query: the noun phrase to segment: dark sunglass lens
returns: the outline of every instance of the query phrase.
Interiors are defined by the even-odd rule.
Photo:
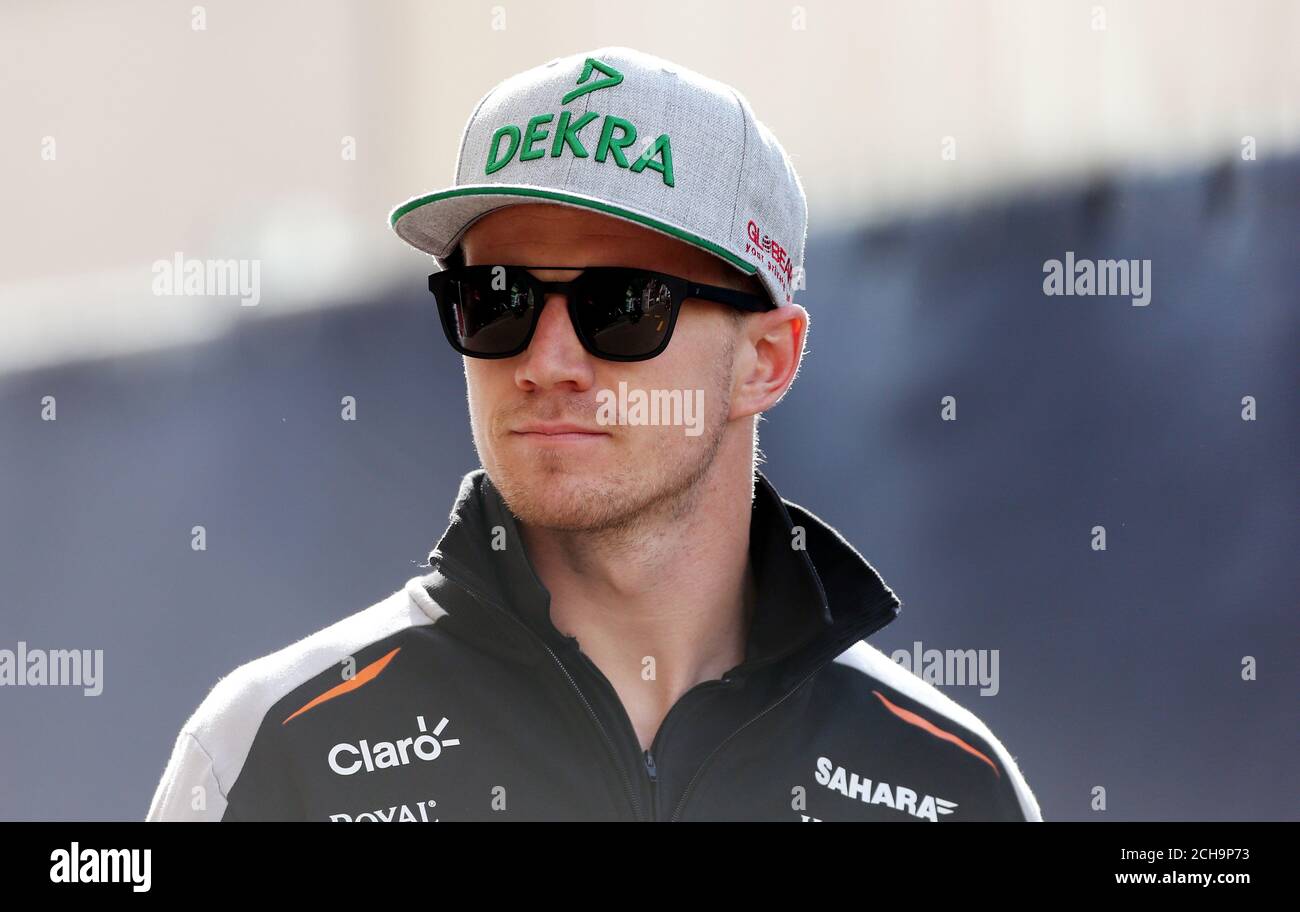
[[[445,285],[446,300],[443,310],[449,329],[466,352],[491,355],[511,353],[525,342],[531,323],[536,296],[531,286],[518,271],[498,266],[477,266],[464,269],[458,278],[452,278]]]
[[[607,272],[591,270],[584,274],[577,310],[583,333],[600,352],[618,357],[637,357],[651,354],[659,349],[667,334],[672,314],[673,293],[665,280],[633,270],[612,270]]]

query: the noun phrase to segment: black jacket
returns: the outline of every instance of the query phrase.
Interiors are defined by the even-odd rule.
[[[1036,800],[1004,747],[975,716],[862,640],[896,618],[900,602],[865,559],[829,525],[778,495],[758,472],[749,545],[759,594],[743,664],[684,693],[663,720],[650,751],[642,751],[629,717],[605,675],[549,619],[549,598],[523,548],[516,521],[482,468],[465,476],[447,530],[430,556],[430,571],[373,606],[222,678],[183,727],[147,815],[150,820],[263,820],[408,821],[503,820],[1041,820]]]

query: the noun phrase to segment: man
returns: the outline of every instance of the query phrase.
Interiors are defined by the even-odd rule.
[[[483,467],[466,476],[427,572],[379,603],[222,679],[183,728],[147,816],[151,819],[395,821],[474,820],[1041,820],[1036,802],[1009,753],[977,718],[861,640],[895,618],[900,602],[853,547],[816,516],[780,498],[755,465],[757,416],[775,405],[792,383],[802,356],[809,315],[794,300],[807,222],[803,191],[784,151],[736,91],[665,61],[623,47],[558,59],[505,81],[481,100],[466,128],[453,188],[409,201],[392,214],[395,231],[445,267],[428,280],[444,333],[464,359],[472,432]]]

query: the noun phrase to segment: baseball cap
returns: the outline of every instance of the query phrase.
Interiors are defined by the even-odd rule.
[[[445,269],[469,226],[487,213],[510,205],[548,203],[589,209],[653,229],[714,254],[742,273],[758,277],[776,305],[791,303],[802,272],[806,230],[806,199],[800,180],[783,148],[737,89],[671,62],[627,47],[606,47],[557,59],[505,79],[479,100],[463,132],[452,186],[415,197],[392,210],[389,224],[404,241],[431,255]]]

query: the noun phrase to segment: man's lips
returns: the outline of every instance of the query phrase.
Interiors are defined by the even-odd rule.
[[[607,431],[571,423],[530,422],[521,425],[511,430],[512,434],[524,436],[535,441],[556,442],[571,440],[589,440],[609,436]]]

